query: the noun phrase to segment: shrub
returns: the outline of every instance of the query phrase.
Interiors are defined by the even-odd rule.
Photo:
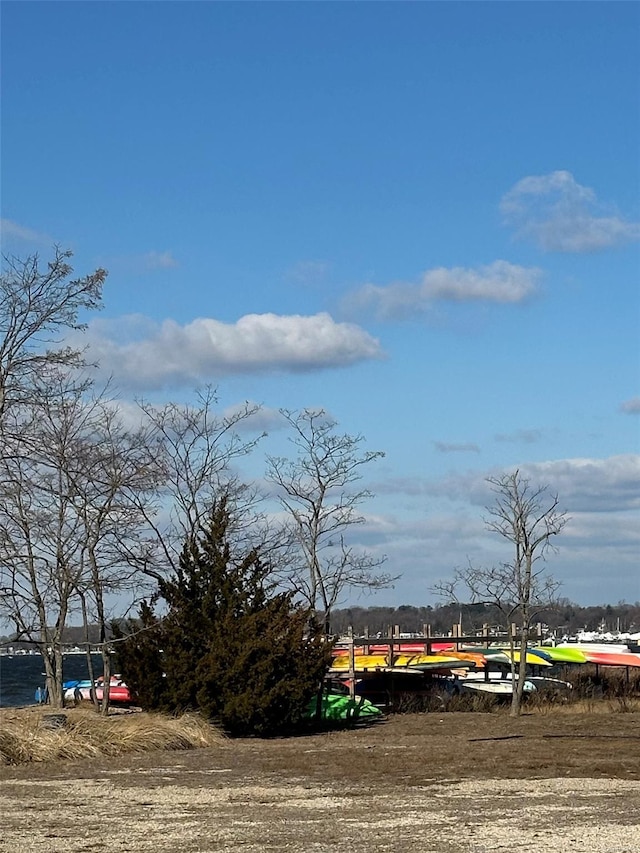
[[[270,582],[271,569],[255,548],[244,554],[233,553],[228,535],[229,515],[224,499],[213,507],[210,523],[200,541],[186,543],[175,575],[160,583],[157,596],[166,602],[167,612],[162,620],[155,615],[152,603],[146,603],[141,611],[139,628],[118,644],[118,665],[124,678],[144,708],[170,711],[198,710],[218,722],[232,735],[274,735],[288,732],[302,721],[306,705],[319,687],[329,664],[331,648],[324,638],[309,609],[294,604],[291,593],[278,592]]]

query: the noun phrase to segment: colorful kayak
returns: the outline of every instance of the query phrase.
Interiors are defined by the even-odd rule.
[[[561,649],[577,649],[586,654],[593,652],[614,653],[631,653],[628,644],[600,643],[591,642],[563,643],[557,644],[556,648]]]
[[[429,645],[432,654],[452,651],[456,651],[456,644],[446,642],[429,644],[424,641],[420,642],[397,642],[393,641],[393,654],[421,654],[426,653],[426,646]],[[374,641],[365,645],[358,645],[354,646],[354,654],[359,655],[365,654],[387,654],[389,650],[390,646],[389,642],[383,643]],[[344,642],[340,642],[333,650],[334,656],[340,656],[348,653],[348,647]]]
[[[589,663],[606,666],[617,666],[640,667],[640,654],[628,652],[591,652],[585,651],[586,658]]]
[[[577,648],[549,647],[535,648],[530,650],[535,653],[541,652],[554,663],[580,664],[586,662],[587,658],[584,652]]]
[[[346,721],[353,722],[360,719],[370,719],[381,715],[381,710],[368,700],[360,696],[353,698],[345,694],[326,693],[322,695],[320,711],[321,719],[327,721]],[[317,715],[317,700],[315,696],[309,703],[304,714],[305,719],[314,720]]]
[[[380,654],[376,655],[360,655],[354,656],[355,671],[361,671],[392,668],[396,670],[407,668],[425,670],[462,669],[474,667],[476,662],[469,660],[465,660],[449,655],[428,655],[424,654],[408,655],[404,654],[394,655],[393,661],[390,663],[387,655]],[[333,659],[331,667],[332,671],[348,671],[350,667],[349,655],[340,655]]]
[[[462,661],[471,661],[479,668],[483,668],[487,662],[487,658],[485,654],[479,652],[465,651],[455,652],[457,651],[448,651],[446,654],[451,657],[456,658]]]
[[[63,683],[64,699],[68,701],[92,701],[92,682],[89,680],[81,680],[77,681],[71,681]],[[132,699],[128,686],[124,683],[119,675],[115,675],[110,678],[109,693],[109,701],[119,703],[130,703]],[[95,683],[95,693],[98,701],[102,701],[104,694],[104,689],[103,678],[98,678]]]
[[[487,659],[488,663],[495,663],[511,665],[512,656],[509,649],[495,649],[486,649],[484,653]],[[526,653],[526,663],[531,665],[542,666],[552,666],[551,661],[540,652],[534,652],[530,649]],[[519,650],[513,652],[513,661],[519,664],[521,655]]]

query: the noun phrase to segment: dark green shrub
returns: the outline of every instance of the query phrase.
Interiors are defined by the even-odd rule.
[[[167,614],[160,622],[149,604],[141,615],[148,627],[121,643],[119,654],[123,676],[145,708],[175,712],[193,709],[217,721],[232,735],[261,735],[284,734],[297,726],[310,699],[318,689],[329,665],[330,649],[309,610],[295,604],[290,593],[278,592],[270,582],[271,568],[254,548],[244,555],[233,554],[228,534],[229,516],[224,499],[214,506],[209,526],[200,541],[186,544],[175,575],[159,584],[158,597],[166,602]],[[165,677],[157,677],[159,660]]]
[[[112,624],[112,630],[116,654],[115,653],[116,668],[131,691],[133,701],[146,710],[158,710],[167,706],[163,656],[161,652],[163,633],[163,625],[148,602],[142,601],[138,620],[130,620],[124,625],[118,622]]]

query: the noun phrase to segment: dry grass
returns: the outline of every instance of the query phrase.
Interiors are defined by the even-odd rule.
[[[28,709],[19,712],[7,713],[0,715],[0,764],[11,765],[112,756],[161,750],[181,750],[213,746],[222,742],[225,738],[220,731],[198,716],[188,715],[172,718],[156,714],[141,714],[115,715],[104,718],[92,711],[76,710],[64,712],[64,724],[58,728],[47,728],[46,712]]]
[[[553,697],[539,697],[533,696],[523,707],[523,712],[551,716],[570,716],[578,714],[598,715],[608,715],[622,713],[640,713],[640,697],[618,696],[606,700],[580,697],[571,697],[565,701],[561,701]]]
[[[314,853],[355,850],[371,853],[487,853],[491,851],[535,853],[638,853],[640,849],[640,713],[587,714],[558,707],[560,713],[544,716],[527,712],[517,720],[497,708],[492,713],[398,714],[372,726],[286,738],[240,738],[212,748],[175,752],[154,752],[72,762],[42,762],[0,769],[0,853],[203,853],[285,853]]]

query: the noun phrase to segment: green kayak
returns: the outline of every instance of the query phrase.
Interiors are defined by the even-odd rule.
[[[381,715],[380,709],[362,697],[356,697],[352,699],[349,695],[341,694],[326,693],[322,695],[321,708],[321,718],[326,721],[355,721],[361,719],[369,719]],[[315,719],[317,708],[317,700],[315,696],[308,704],[305,714],[305,719]]]
[[[588,659],[581,650],[573,648],[551,647],[543,647],[536,649],[530,649],[534,653],[539,651],[549,658],[554,663],[585,663]]]

